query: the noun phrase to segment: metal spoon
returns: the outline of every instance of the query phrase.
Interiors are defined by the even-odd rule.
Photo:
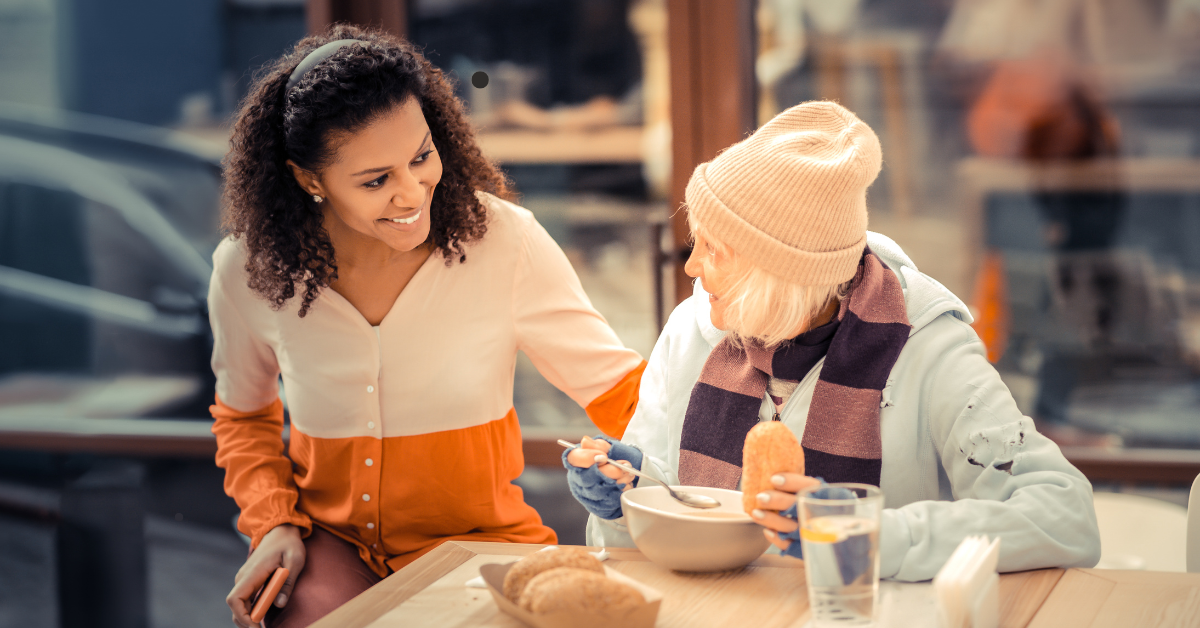
[[[719,501],[711,497],[673,489],[665,483],[623,463],[610,459],[606,457],[606,462],[624,471],[639,477],[653,481],[663,486],[671,497],[677,501],[689,507],[700,509],[709,509],[721,506]],[[579,445],[559,438],[558,443],[568,449],[576,447]]]

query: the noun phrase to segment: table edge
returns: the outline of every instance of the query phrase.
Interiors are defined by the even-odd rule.
[[[347,602],[313,624],[310,628],[365,628],[387,613],[475,556],[477,552],[462,546],[457,542],[449,541],[442,544]]]

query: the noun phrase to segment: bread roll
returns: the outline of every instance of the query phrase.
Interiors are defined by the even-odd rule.
[[[581,614],[594,614],[601,611],[607,614],[619,615],[645,603],[645,597],[636,589],[624,583],[609,579],[602,573],[577,568],[561,567],[542,572],[529,581],[520,597],[519,607],[536,614],[552,613],[559,611]]]
[[[567,547],[536,552],[516,562],[506,575],[503,584],[503,594],[514,603],[518,602],[524,589],[529,581],[541,573],[555,568],[568,567],[583,569],[603,574],[604,570],[602,563],[585,549],[574,547]]]
[[[805,465],[803,449],[790,429],[780,421],[759,422],[747,434],[743,451],[742,479],[743,507],[747,514],[758,507],[757,494],[772,489],[771,476],[783,472],[793,472],[803,474]]]

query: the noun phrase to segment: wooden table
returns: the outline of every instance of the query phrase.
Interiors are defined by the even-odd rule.
[[[1200,574],[1079,569],[1047,569],[1001,575],[1000,582],[1001,626],[1005,628],[1200,627]],[[481,564],[511,562],[545,546],[496,543],[450,542],[439,547],[322,619],[312,628],[487,627],[521,628],[525,625],[499,611],[487,590],[464,587],[466,581],[478,576]],[[609,567],[665,593],[657,624],[659,628],[718,626],[743,626],[749,628],[803,627],[810,619],[802,562],[779,556],[764,556],[743,570],[714,574],[686,574],[669,571],[650,562],[636,549],[610,549]],[[880,592],[880,627],[936,626],[931,584],[884,582]]]

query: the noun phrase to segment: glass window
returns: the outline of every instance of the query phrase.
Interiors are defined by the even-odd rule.
[[[171,255],[186,240],[169,228],[158,233],[145,227],[156,222],[135,205],[118,209],[71,192],[17,180],[0,180],[0,347],[0,415],[16,418],[93,416],[122,417],[194,412],[209,399],[207,366],[210,343],[203,298],[208,278],[186,264],[204,261],[193,249],[190,255]]]
[[[566,252],[592,301],[626,345],[648,357],[657,337],[659,298],[657,225],[665,224],[667,187],[670,174],[670,129],[668,103],[665,0],[416,0],[409,35],[431,60],[456,78],[460,97],[467,103],[484,153],[501,164],[521,196],[520,203],[531,211]],[[543,379],[523,355],[517,365],[514,402],[523,425],[595,431],[582,409]],[[487,74],[486,86],[478,87],[472,80],[479,73]]]
[[[0,0],[0,348],[0,418],[157,415],[208,419],[213,389],[205,298],[213,250],[219,241],[220,162],[228,143],[228,120],[258,66],[277,56],[305,34],[304,0],[191,0],[147,8],[136,3],[64,3],[51,0]]]
[[[837,99],[875,128],[884,148],[884,169],[869,193],[870,228],[895,238],[921,267],[972,305],[976,329],[1022,410],[1062,444],[1200,447],[1200,275],[1195,244],[1200,224],[1200,9],[1195,2],[1020,2],[1012,0],[957,0],[953,1],[763,0],[758,5],[759,50],[756,67],[760,124],[788,106],[810,99]]]

